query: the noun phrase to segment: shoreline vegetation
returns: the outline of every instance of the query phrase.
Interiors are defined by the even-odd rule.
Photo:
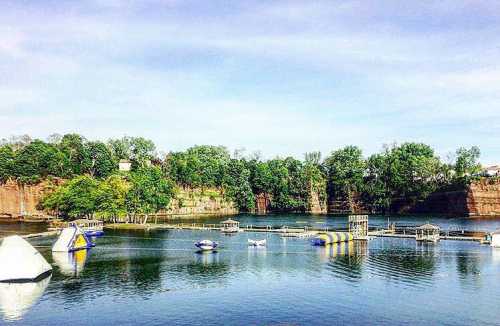
[[[480,178],[481,168],[479,162],[480,150],[476,147],[458,149],[453,158],[444,163],[429,145],[418,143],[409,143],[385,145],[381,152],[365,157],[358,146],[349,146],[333,151],[323,159],[320,152],[307,152],[302,160],[291,157],[263,160],[258,152],[244,156],[242,151],[236,151],[231,155],[224,146],[194,146],[183,151],[158,154],[155,144],[151,141],[140,137],[126,137],[101,141],[90,141],[78,134],[53,135],[44,141],[24,135],[2,140],[0,147],[0,182],[16,181],[20,186],[50,181],[50,188],[39,203],[40,209],[65,219],[92,217],[111,222],[125,219],[129,223],[147,223],[149,216],[167,209],[175,200],[178,207],[182,207],[185,199],[177,195],[182,191],[198,190],[202,193],[232,204],[241,212],[256,212],[262,197],[270,212],[326,212],[332,203],[341,208],[359,207],[371,213],[397,213],[395,206],[403,202],[410,205],[420,202],[436,191],[462,191],[474,180]],[[130,171],[119,171],[119,161],[131,163]]]

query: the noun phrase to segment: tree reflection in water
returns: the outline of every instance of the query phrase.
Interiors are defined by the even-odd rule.
[[[456,253],[456,257],[457,271],[459,275],[459,279],[461,284],[466,287],[471,287],[477,289],[481,287],[481,272],[480,274],[481,266],[481,262],[480,257],[462,250]]]

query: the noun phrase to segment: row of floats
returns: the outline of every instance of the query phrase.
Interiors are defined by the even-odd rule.
[[[353,234],[346,232],[328,232],[320,234],[311,240],[311,244],[314,246],[327,246],[333,244],[353,241],[354,239]],[[195,243],[195,246],[201,251],[215,251],[219,245],[217,242],[210,240],[202,240]],[[266,240],[254,240],[248,239],[248,245],[252,247],[266,247]]]

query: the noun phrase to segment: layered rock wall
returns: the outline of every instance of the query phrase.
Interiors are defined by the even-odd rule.
[[[230,200],[222,194],[220,190],[216,189],[206,189],[202,191],[201,189],[186,189],[180,188],[177,193],[175,198],[171,200],[168,209],[161,211],[160,214],[171,215],[176,217],[202,215],[231,215],[238,214],[239,211],[234,202]]]
[[[37,206],[44,193],[53,189],[54,181],[45,181],[41,183],[33,185],[22,185],[12,181],[8,181],[7,183],[0,185],[0,217],[7,218],[18,218],[24,216],[43,216],[46,214],[37,208]]]
[[[472,184],[467,193],[466,208],[469,216],[500,216],[500,178],[485,178]]]

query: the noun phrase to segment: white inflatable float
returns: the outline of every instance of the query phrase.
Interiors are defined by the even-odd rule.
[[[0,248],[0,282],[35,282],[43,279],[50,275],[52,271],[52,267],[38,251],[25,240],[19,236],[15,235],[4,238],[4,239]]]
[[[52,248],[52,252],[71,252],[84,249],[90,249],[93,245],[92,243],[82,230],[75,226],[73,227],[64,228],[61,232],[58,239]]]

